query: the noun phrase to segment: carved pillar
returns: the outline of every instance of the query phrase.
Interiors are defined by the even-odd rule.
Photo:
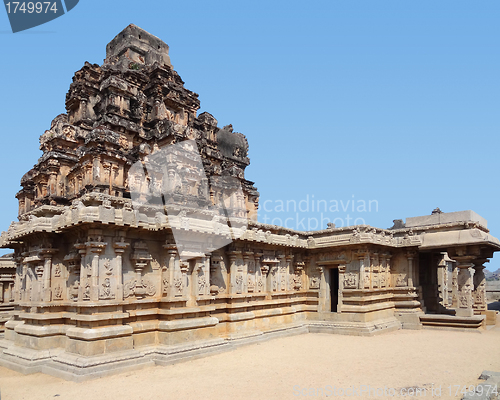
[[[386,287],[392,287],[391,270],[391,260],[392,256],[390,253],[386,253],[385,255],[386,265]]]
[[[473,280],[474,286],[473,293],[473,297],[474,305],[473,303],[474,314],[480,314],[487,310],[486,297],[486,281],[484,271],[485,267],[484,267],[483,263],[488,261],[485,259],[478,260],[474,260],[474,275]]]
[[[369,256],[367,252],[365,251],[357,251],[357,255],[359,262],[359,287],[360,289],[364,289],[366,287],[365,283],[368,283],[369,279],[369,275],[367,275],[366,267],[367,268],[369,268]]]
[[[88,279],[89,277],[86,261],[87,250],[87,246],[83,243],[76,243],[74,246],[78,251],[80,255],[80,283],[78,291],[78,301],[90,300],[90,283]]]
[[[104,183],[108,183],[108,194],[111,195],[112,193],[112,181],[111,183],[112,177],[112,173],[111,175],[112,168],[112,164],[108,162],[102,161],[101,160],[101,164],[104,171],[104,176],[101,182]]]
[[[43,292],[41,300],[43,301],[50,302],[52,299],[51,283],[52,255],[57,251],[50,249],[46,249],[41,251],[41,255],[44,260],[43,275]]]
[[[49,169],[48,188],[48,194],[53,196],[57,196],[58,195],[57,190],[57,179],[58,169],[57,165],[54,169],[54,165],[50,165]]]
[[[22,261],[22,257],[16,257],[15,260],[16,265],[16,269],[14,285],[14,293],[16,296],[17,301],[22,299],[19,297],[22,293],[22,287],[21,289],[22,281],[23,270]]]
[[[8,283],[8,284],[6,296],[5,302],[10,302],[14,301],[14,292],[13,288],[14,284],[15,283],[12,282]]]
[[[112,167],[112,176],[110,179],[110,194],[112,195],[116,194],[112,192],[113,187],[115,184],[115,180],[118,178],[120,169],[118,165],[113,164]],[[120,191],[120,196],[121,198],[122,194]]]
[[[270,291],[270,287],[268,283],[268,276],[270,268],[269,265],[263,264],[262,264],[261,268],[262,290],[262,292],[268,292]]]
[[[243,254],[243,261],[244,265],[243,268],[245,277],[243,282],[246,287],[246,292],[255,292],[255,267],[254,262],[252,268],[250,268],[250,263],[253,262],[253,252],[249,251],[245,251]]]
[[[162,296],[172,297],[173,293],[172,287],[174,276],[175,263],[175,259],[177,254],[177,248],[175,244],[168,242],[162,247],[167,250],[167,256],[166,260],[165,265],[162,269],[161,276],[161,290]]]
[[[342,311],[343,296],[344,284],[345,275],[346,269],[346,265],[340,265],[338,266],[339,280],[338,301],[337,309],[337,313],[341,313]]]
[[[326,284],[326,279],[323,266],[316,266],[317,270],[320,276],[319,299],[318,308],[319,306],[318,311],[322,312],[331,311],[331,302],[330,305],[327,303],[327,299],[330,297],[328,291],[329,285]]]
[[[25,301],[25,302],[29,300],[29,294],[28,294],[30,286],[29,275],[28,271],[29,267],[28,263],[24,260],[23,259],[22,268],[22,274],[19,293],[19,300],[21,301]]]
[[[379,253],[379,271],[378,280],[379,288],[384,288],[387,286],[386,273],[387,266],[386,259],[386,255],[385,253],[381,253],[380,255]]]
[[[43,289],[43,280],[45,269],[43,266],[39,265],[34,268],[34,271],[37,277],[36,281],[32,285],[31,301],[43,301],[44,294]]]
[[[80,261],[78,255],[70,255],[73,257],[69,261],[68,269],[70,274],[75,276],[75,279],[73,283],[69,288],[67,298],[77,302],[79,299],[81,283],[81,279],[80,272],[81,274]]]
[[[235,277],[236,271],[236,259],[237,257],[236,252],[232,251],[227,253],[228,255],[229,260],[228,277],[227,275],[228,281],[228,294],[234,294],[236,293],[236,289],[235,284],[233,281]]]
[[[452,300],[451,305],[454,309],[458,307],[458,266],[456,262],[452,265]]]
[[[180,264],[181,280],[181,296],[184,297],[187,295],[187,291],[188,281],[187,273],[189,269],[189,263],[187,262],[182,262],[182,260]]]
[[[99,301],[99,263],[100,255],[104,249],[107,243],[101,242],[87,242],[87,253],[91,258],[90,284],[90,301]]]
[[[225,271],[222,255],[218,252],[212,252],[210,259],[210,275],[209,280],[210,286],[209,290],[211,295],[214,296],[218,295],[224,292],[227,287],[227,280],[224,275]]]
[[[133,265],[135,273],[135,277],[131,280],[127,281],[123,286],[123,297],[126,298],[131,296],[135,296],[139,298],[142,298],[146,296],[155,296],[157,288],[155,284],[143,276],[143,272],[146,267],[152,260],[152,258],[149,252],[147,243],[143,241],[136,241],[133,246],[133,252],[129,255]]]
[[[380,287],[379,280],[379,272],[380,268],[379,261],[379,257],[378,253],[374,252],[372,255],[371,264],[371,270],[370,289],[371,289]]]
[[[121,238],[117,241],[115,241],[113,245],[116,256],[115,270],[114,274],[116,282],[116,294],[115,296],[116,300],[121,301],[123,300],[123,255],[126,249],[130,245]]]
[[[209,270],[207,262],[208,257],[201,257],[196,259],[196,265],[195,270],[192,274],[196,276],[196,280],[193,279],[193,285],[195,288],[195,296],[207,296],[209,291]]]
[[[294,284],[292,278],[294,274],[293,275],[292,267],[293,255],[287,255],[285,258],[286,267],[285,270],[285,274],[286,284],[287,290],[294,290]]]
[[[237,262],[238,255],[242,253],[239,251],[232,251],[228,253],[230,264],[228,280],[230,287],[229,294],[238,294],[242,293],[243,289],[243,274],[241,268],[238,267]]]
[[[256,292],[260,293],[265,291],[265,278],[263,272],[261,268],[261,258],[263,254],[264,253],[257,252],[254,254],[255,266],[255,272],[256,288]]]
[[[302,290],[303,286],[303,272],[305,268],[305,262],[301,260],[300,255],[295,263],[294,274],[294,280],[293,285],[294,283],[293,289],[296,290]]]
[[[91,257],[91,270],[90,283],[91,287],[90,294],[90,301],[98,301],[99,297],[99,256],[102,249],[97,247],[89,248]]]
[[[283,254],[279,254],[281,255],[278,255],[279,260],[278,277],[278,291],[286,291],[287,287],[287,273],[286,256]]]
[[[415,252],[411,251],[409,251],[408,253],[407,251],[408,269],[407,286],[411,288],[412,287],[414,287],[414,263]]]
[[[447,256],[447,252],[440,252],[440,259],[437,265],[437,274],[438,296],[438,302],[442,307],[446,308],[448,305],[448,293],[447,276],[448,274],[446,258]]]
[[[457,279],[457,286],[458,302],[456,310],[456,315],[466,317],[473,316],[472,282],[472,268],[474,264],[471,262],[474,256],[464,255],[466,256],[454,256],[455,261],[456,259],[458,272]]]

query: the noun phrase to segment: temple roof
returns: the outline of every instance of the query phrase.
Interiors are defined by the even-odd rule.
[[[169,55],[169,47],[165,42],[134,24],[130,24],[115,37],[106,47],[106,62],[115,64],[123,65],[128,68],[130,64],[137,64],[152,65],[155,61],[162,65],[167,65],[172,66]]]

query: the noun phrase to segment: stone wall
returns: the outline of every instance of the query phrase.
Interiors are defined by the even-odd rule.
[[[243,173],[249,163],[247,138],[229,126],[218,128],[216,119],[208,113],[196,114],[199,108],[198,94],[185,89],[179,75],[172,68],[166,43],[131,24],[108,45],[104,65],[87,64],[76,73],[66,98],[67,113],[56,117],[40,139],[43,154],[34,168],[23,176],[19,194],[19,220],[0,236],[0,247],[15,249],[10,262],[10,283],[1,290],[11,309],[5,327],[5,339],[0,341],[0,364],[26,373],[39,371],[78,380],[155,363],[162,364],[279,335],[312,332],[370,335],[401,328],[420,329],[426,307],[451,319],[436,324],[452,324],[457,316],[474,328],[481,326],[486,308],[483,265],[500,247],[500,241],[489,234],[485,220],[472,212],[414,218],[407,227],[402,222],[387,230],[364,225],[303,232],[256,222],[259,193]]]

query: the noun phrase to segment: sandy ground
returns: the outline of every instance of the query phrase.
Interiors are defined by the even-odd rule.
[[[279,399],[346,397],[354,389],[354,399],[391,398],[389,391],[383,392],[384,387],[396,389],[396,397],[401,397],[400,388],[423,387],[428,391],[416,397],[448,399],[461,398],[462,394],[454,395],[457,388],[449,385],[467,385],[479,383],[477,379],[483,370],[500,371],[500,325],[481,333],[431,330],[411,331],[402,330],[373,337],[362,337],[321,334],[310,334],[281,338],[242,347],[236,350],[164,367],[153,367],[80,383],[70,382],[42,374],[23,375],[0,367],[1,400],[20,400],[55,399],[59,400],[98,399]],[[347,390],[342,397],[339,387]],[[372,391],[370,396],[361,389]]]

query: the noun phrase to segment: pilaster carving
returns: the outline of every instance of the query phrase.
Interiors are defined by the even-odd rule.
[[[139,241],[134,244],[133,249],[134,250],[130,257],[131,261],[133,262],[135,273],[135,277],[124,284],[124,288],[123,295],[125,299],[131,296],[135,296],[137,298],[143,298],[147,296],[154,296],[156,293],[156,287],[150,280],[142,276],[143,272],[147,265],[151,262],[152,258],[148,250],[146,242]]]

